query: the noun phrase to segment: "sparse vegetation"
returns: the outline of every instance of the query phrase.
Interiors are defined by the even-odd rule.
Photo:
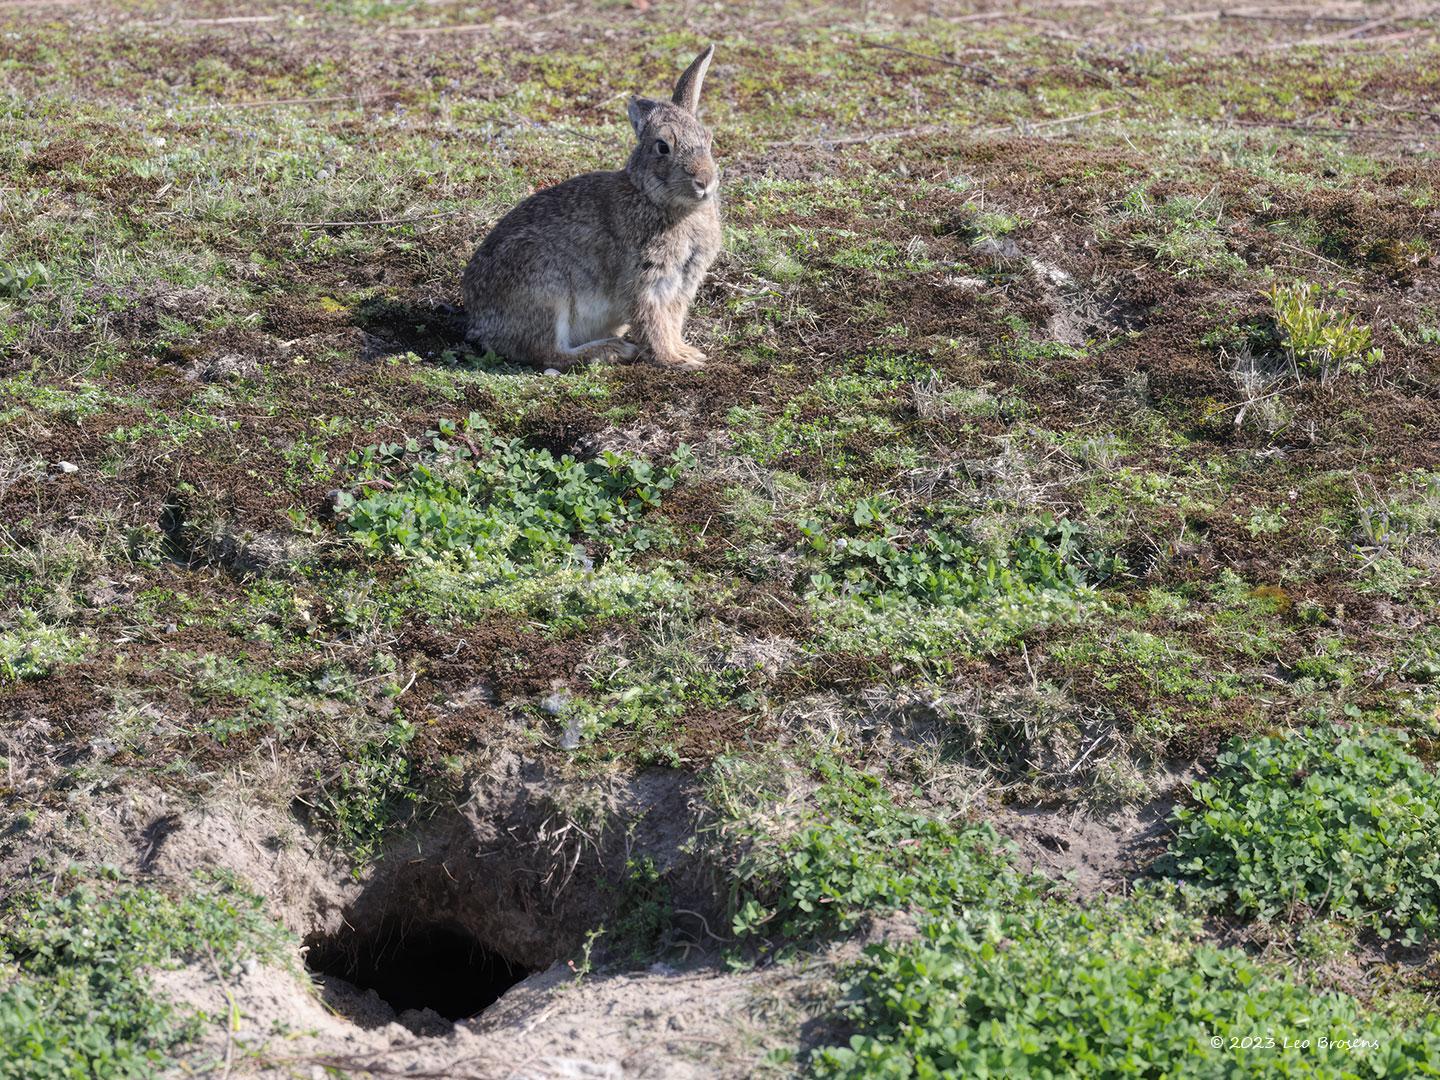
[[[334,831],[360,875],[381,850],[383,843],[396,829],[414,819],[422,804],[423,787],[406,752],[415,735],[414,727],[401,716],[385,726],[378,733],[348,753],[331,776],[316,776],[319,815]]]
[[[1223,205],[1212,190],[1203,197],[1175,196],[1157,202],[1142,188],[1128,194],[1116,218],[1131,228],[1134,246],[1152,253],[1160,266],[1178,276],[1200,274],[1224,279],[1245,271],[1245,261],[1231,251],[1226,240]]]
[[[62,627],[45,624],[34,609],[22,608],[15,612],[15,623],[13,628],[0,634],[0,685],[21,680],[38,678],[48,674],[58,665],[77,659],[85,653],[88,644],[85,638],[68,632]]]
[[[0,957],[0,1072],[28,1077],[353,1071],[447,1075],[540,1052],[669,1076],[681,1059],[705,1075],[1419,1075],[1438,1069],[1435,989],[1440,728],[1440,371],[1433,102],[1440,59],[1434,12],[1200,13],[1074,3],[958,14],[942,5],[476,5],[360,0],[225,10],[126,0],[109,5],[0,4]],[[639,363],[532,372],[462,338],[459,273],[487,227],[533,190],[624,161],[629,94],[658,94],[707,39],[718,43],[703,102],[723,174],[725,248],[700,291],[685,333],[711,362],[684,375]],[[574,960],[557,1023],[468,1025],[401,1044],[322,1009],[270,919],[308,935],[388,904],[387,917],[459,925],[518,974]],[[1311,1040],[1304,1052],[1207,1041],[1232,1036]],[[192,867],[235,866],[254,880],[191,880]],[[253,986],[230,972],[249,955],[269,972]]]
[[[1338,374],[1355,374],[1383,360],[1383,351],[1373,347],[1371,330],[1353,316],[1328,307],[1314,285],[1306,281],[1285,286],[1276,285],[1269,294],[1277,324],[1280,328],[1283,345],[1297,366],[1318,374],[1327,381]]]
[[[76,1077],[144,1078],[158,1075],[173,1047],[193,1037],[204,1018],[185,1014],[156,993],[149,972],[205,959],[231,966],[246,960],[275,960],[285,945],[284,935],[263,916],[261,899],[222,877],[194,882],[180,896],[104,876],[92,881],[68,881],[60,892],[22,894],[0,911],[0,1074],[15,1080],[69,1080]]]
[[[1020,901],[1034,893],[1038,884],[1013,873],[999,837],[987,826],[956,828],[896,805],[874,776],[824,760],[816,764],[822,784],[814,800],[814,817],[775,849],[757,837],[754,855],[737,869],[744,896],[733,918],[734,932],[742,938],[758,935],[775,941],[804,942],[821,933],[849,930],[868,914],[905,909],[937,914]]]

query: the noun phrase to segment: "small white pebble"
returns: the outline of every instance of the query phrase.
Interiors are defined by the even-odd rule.
[[[68,474],[78,472],[80,468],[75,464],[64,460],[57,462],[57,468],[63,473]]]
[[[561,374],[560,370],[552,367],[544,369],[543,374],[547,376],[557,376]]]
[[[943,280],[944,285],[966,291],[977,291],[983,289],[987,284],[985,280],[979,277],[947,275]]]

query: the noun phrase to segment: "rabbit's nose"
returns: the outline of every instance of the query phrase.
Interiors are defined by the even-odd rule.
[[[711,190],[711,183],[708,178],[704,179],[696,177],[692,179],[692,186],[697,199],[703,199],[707,198]]]

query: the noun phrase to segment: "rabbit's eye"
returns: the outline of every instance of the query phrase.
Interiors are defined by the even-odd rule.
[[[664,139],[657,139],[655,146],[657,152],[661,155],[668,155],[670,152],[670,146]]]

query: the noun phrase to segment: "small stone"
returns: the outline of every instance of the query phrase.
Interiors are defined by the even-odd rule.
[[[71,462],[62,460],[57,462],[56,466],[61,473],[68,474],[74,473],[79,471],[79,466]]]
[[[947,275],[943,280],[944,285],[966,291],[979,291],[985,288],[987,283],[984,279],[972,276]]]
[[[1031,265],[1036,274],[1043,280],[1058,288],[1067,288],[1074,285],[1074,280],[1065,270],[1058,266],[1037,260],[1032,260]]]
[[[498,703],[499,698],[493,686],[486,682],[480,681],[461,691],[445,703],[447,708],[459,710],[478,705],[493,705]],[[456,652],[457,656],[459,652],[458,646]]]
[[[1022,256],[1021,250],[1014,240],[1007,238],[982,237],[972,245],[972,249],[976,254],[990,258],[993,262],[1004,263],[1015,262],[1020,260]]]
[[[558,376],[561,374],[560,370],[552,367],[544,369],[543,374],[546,376]]]

